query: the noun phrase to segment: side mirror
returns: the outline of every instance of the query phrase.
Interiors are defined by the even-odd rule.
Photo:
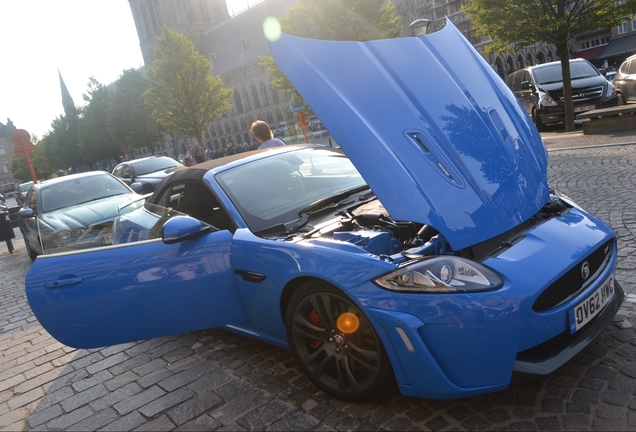
[[[203,223],[196,219],[188,216],[175,216],[166,222],[163,226],[163,230],[162,239],[164,243],[171,244],[195,238],[210,231],[211,227],[203,224]]]
[[[125,179],[130,180],[132,177],[130,173],[125,173],[124,175],[123,173],[122,179]]]
[[[143,186],[141,183],[137,182],[133,183],[129,186],[137,193],[141,193]]]
[[[530,82],[528,81],[523,81],[521,84],[521,89],[523,90],[527,90],[531,88]]]
[[[23,208],[18,211],[18,217],[23,218],[25,219],[34,217],[36,215],[35,214],[32,208]]]

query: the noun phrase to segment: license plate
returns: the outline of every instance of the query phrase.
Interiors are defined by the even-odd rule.
[[[574,112],[582,112],[586,111],[593,110],[595,109],[595,105],[590,105],[588,106],[575,107],[574,109]]]
[[[584,300],[572,309],[569,312],[570,333],[574,333],[580,329],[602,311],[612,298],[615,292],[614,285],[614,275],[611,275],[608,279]]]

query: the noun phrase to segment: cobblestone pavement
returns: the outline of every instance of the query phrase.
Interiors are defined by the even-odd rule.
[[[0,419],[0,430],[377,430],[635,430],[636,424],[636,333],[631,323],[636,323],[636,261],[634,233],[636,229],[636,144],[636,134],[591,139],[576,133],[571,135],[545,134],[545,142],[550,151],[550,178],[554,186],[615,227],[619,238],[619,261],[617,277],[629,295],[615,322],[608,327],[592,345],[548,379],[524,384],[495,394],[450,401],[421,400],[394,393],[374,403],[355,404],[336,400],[320,392],[302,375],[289,352],[217,329],[92,350],[75,350],[57,342],[45,332],[32,315],[24,295],[23,279],[31,264],[18,233],[13,255],[0,242]]]

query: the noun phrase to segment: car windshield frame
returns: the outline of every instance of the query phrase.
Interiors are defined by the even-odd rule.
[[[327,147],[301,149],[293,152],[279,154],[234,167],[216,174],[215,180],[230,199],[251,231],[255,233],[276,226],[291,226],[300,219],[302,210],[311,204],[329,197],[368,185],[353,164],[342,151]]]
[[[179,162],[167,157],[159,157],[155,158],[152,158],[129,163],[131,168],[135,173],[135,175],[139,176],[149,174],[155,172],[177,167],[180,165]]]
[[[46,213],[103,199],[118,195],[129,194],[134,193],[126,185],[111,175],[105,173],[102,175],[95,175],[69,179],[42,186],[40,190],[40,202],[42,213]]]

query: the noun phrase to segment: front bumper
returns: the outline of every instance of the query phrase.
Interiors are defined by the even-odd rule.
[[[552,219],[528,232],[520,242],[495,258],[490,258],[483,262],[504,277],[505,285],[497,290],[480,293],[418,295],[383,291],[369,283],[347,291],[365,307],[389,354],[399,386],[403,394],[417,397],[447,399],[465,397],[507,389],[515,373],[549,374],[564,364],[591,342],[611,320],[623,301],[624,293],[617,283],[614,296],[599,315],[573,335],[569,336],[568,312],[598,288],[616,271],[616,243],[613,231],[601,221],[574,207],[560,218]],[[595,278],[544,308],[533,308],[542,294],[555,285],[561,287],[561,281],[579,271],[582,262],[589,261],[591,268],[598,250],[611,249],[611,253],[596,267]],[[556,341],[562,343],[546,355],[535,355],[519,359],[519,355]]]
[[[541,119],[542,123],[547,124],[562,122],[565,120],[564,106],[558,106],[556,107],[550,107],[537,110]],[[617,98],[613,97],[599,102],[590,102],[586,104],[577,103],[574,107],[575,109],[581,106],[594,105],[595,109],[605,108],[615,106],[617,105]],[[575,110],[574,116],[581,113],[586,111],[576,112]]]
[[[624,300],[625,295],[619,283],[615,280],[615,293],[613,298],[600,314],[578,332],[572,334],[567,330],[535,347],[518,354],[514,367],[514,374],[549,375],[571,359],[594,340],[607,326],[618,311]],[[519,360],[531,356],[530,350],[537,352],[553,352],[535,360]]]

